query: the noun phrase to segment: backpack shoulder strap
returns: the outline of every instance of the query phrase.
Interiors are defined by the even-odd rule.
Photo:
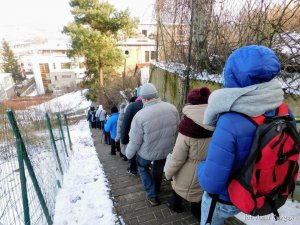
[[[287,105],[284,103],[283,103],[278,107],[277,111],[277,115],[288,115],[289,113],[289,111]]]
[[[261,116],[253,117],[249,117],[251,121],[255,123],[256,126],[259,126],[263,124],[266,119],[267,118],[263,115],[259,115]]]

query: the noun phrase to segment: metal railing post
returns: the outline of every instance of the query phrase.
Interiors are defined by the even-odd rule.
[[[74,150],[72,148],[72,144],[70,136],[69,128],[67,116],[68,115],[64,114],[65,123],[66,125],[68,138],[70,147],[70,150]]]
[[[17,139],[17,145],[19,145],[19,149],[21,150],[21,154],[27,168],[30,177],[34,188],[42,208],[44,214],[46,218],[48,225],[52,225],[53,224],[45,199],[39,186],[38,182],[28,155],[26,149],[25,145],[19,130],[14,114],[12,110],[9,110],[7,113],[8,116],[14,131],[15,135]],[[26,176],[25,178],[25,185],[26,183]],[[29,206],[28,208],[28,215],[29,213]],[[25,176],[25,172],[24,170],[24,174]],[[28,198],[27,201],[28,203]]]
[[[63,140],[63,143],[65,151],[67,157],[69,157],[69,154],[68,153],[66,144],[64,135],[62,127],[61,118],[61,117],[60,113],[56,113],[58,127],[59,129],[60,139]]]
[[[59,169],[62,175],[63,175],[63,170],[61,164],[60,158],[58,152],[56,144],[53,133],[51,124],[49,114],[47,113],[44,115],[46,116],[47,124],[50,136],[51,143],[53,147],[54,152],[58,163]]]

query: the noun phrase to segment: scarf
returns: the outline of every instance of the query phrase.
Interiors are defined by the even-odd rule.
[[[180,133],[186,136],[193,138],[207,138],[212,136],[213,132],[213,131],[206,130],[206,129],[192,121],[191,119],[184,115],[184,116],[179,125],[179,127],[178,129]]]
[[[210,95],[208,102],[208,106],[205,112],[204,117],[203,123],[211,126],[215,126],[219,116],[221,113],[233,111],[247,115],[251,117],[255,117],[263,114],[268,111],[273,110],[280,106],[283,100],[283,93],[281,85],[279,81],[275,79],[271,80],[271,81],[242,88],[226,88],[215,91]]]
[[[178,129],[180,133],[186,136],[193,138],[207,138],[212,136],[214,128],[212,127],[207,126],[202,123],[203,119],[204,112],[207,106],[206,104],[201,104],[203,105],[188,105],[184,106],[183,111],[184,116],[179,125]]]

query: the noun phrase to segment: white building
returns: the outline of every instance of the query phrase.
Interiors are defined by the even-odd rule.
[[[151,39],[156,39],[157,27],[158,26],[154,23],[149,23],[147,24],[139,24],[138,27],[138,31],[146,37],[150,38]]]
[[[58,76],[61,76],[66,72],[70,72],[70,69],[74,74],[74,76],[71,76],[74,82],[69,82],[65,83],[66,87],[69,85],[73,87],[73,83],[79,83],[82,79],[85,73],[84,59],[82,57],[74,59],[67,57],[67,51],[69,47],[66,42],[54,42],[42,42],[35,43],[29,42],[20,43],[13,45],[13,50],[21,63],[22,63],[24,69],[27,73],[30,72],[34,74],[35,81],[38,94],[45,94],[49,90],[53,91],[54,86],[56,89],[62,85],[52,84],[50,74],[55,73],[57,77],[60,72],[62,74]]]
[[[125,56],[124,65],[126,69],[126,70],[135,69],[136,65],[138,64],[142,64],[149,63],[156,60],[156,44],[155,40],[152,40],[148,38],[141,34],[137,37],[133,38],[129,38],[123,41],[119,41],[118,43],[118,47],[122,50]]]
[[[0,73],[0,102],[12,98],[14,95],[15,97],[15,85],[11,74],[9,73]]]
[[[36,56],[31,57],[30,61],[32,65],[32,68],[35,79],[37,91],[38,94],[44,94],[48,90],[58,89],[60,87],[72,87],[81,81],[83,76],[85,72],[85,68],[82,68],[77,64],[71,61],[71,59],[66,56],[62,55],[61,56],[55,55],[42,55]],[[63,82],[63,84],[55,81],[55,76],[60,77],[66,76],[66,73],[71,73],[75,75],[70,77],[73,80],[68,79],[68,82]],[[61,81],[61,79],[58,80]]]
[[[69,69],[71,70],[65,70],[50,72],[50,77],[52,88],[54,92],[57,91],[69,90],[73,88],[76,88],[77,84],[76,79],[77,78],[74,71],[74,70]]]
[[[129,38],[124,41],[119,41],[118,44],[119,48],[123,51],[124,56],[124,63],[121,71],[128,75],[141,76],[141,83],[147,82],[149,78],[149,70],[150,62],[155,61],[157,56],[156,45],[156,41],[147,37],[145,34],[141,34],[137,37],[133,38]]]

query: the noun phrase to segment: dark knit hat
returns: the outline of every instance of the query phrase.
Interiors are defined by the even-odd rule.
[[[111,109],[111,113],[117,113],[118,112],[118,108],[115,106],[114,105]]]
[[[135,102],[135,101],[137,98],[137,96],[134,96],[130,98],[129,102],[131,103]]]
[[[211,93],[208,87],[203,87],[199,89],[194,89],[189,92],[187,99],[188,103],[192,104],[193,105],[206,104],[208,103],[208,99]]]

